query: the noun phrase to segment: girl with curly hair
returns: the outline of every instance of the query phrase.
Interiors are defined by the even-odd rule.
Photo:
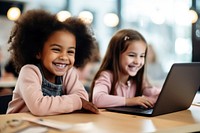
[[[85,23],[77,18],[70,18],[64,22],[57,21],[56,15],[50,13],[43,10],[30,10],[23,14],[17,21],[14,27],[9,40],[11,56],[16,68],[19,73],[18,79],[13,94],[12,101],[9,103],[7,113],[30,112],[35,115],[41,116],[52,115],[74,112],[73,111],[82,109],[91,111],[98,114],[98,109],[92,103],[88,102],[88,95],[82,83],[79,81],[77,72],[75,68],[84,65],[90,58],[93,52],[92,51],[95,46],[93,35]],[[69,23],[72,19],[74,23]]]

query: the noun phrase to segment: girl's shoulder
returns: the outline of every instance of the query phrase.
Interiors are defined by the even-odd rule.
[[[24,65],[21,69],[21,70],[26,69],[30,69],[39,70],[38,66],[31,64],[28,64]]]
[[[99,76],[99,77],[103,78],[102,77],[106,79],[110,79],[112,82],[113,78],[113,74],[112,71],[108,70],[105,70],[101,72]]]
[[[78,73],[77,68],[73,67],[71,68],[65,73],[63,77],[64,79],[69,78],[73,78],[78,76]]]
[[[26,64],[28,65],[24,65],[21,69],[19,73],[18,80],[19,83],[24,82],[26,82],[29,83],[26,81],[37,82],[41,83],[42,81],[42,75],[39,69],[36,65],[30,64]]]
[[[75,74],[79,73],[77,71],[77,68],[73,67],[72,67],[65,73],[65,77],[67,75]]]
[[[21,68],[20,73],[21,74],[27,74],[36,73],[37,75],[41,75],[41,73],[38,67],[38,66],[32,64],[28,64],[26,65],[25,65]]]
[[[100,75],[100,76],[105,75],[111,77],[113,76],[113,73],[109,70],[105,70],[101,72]]]

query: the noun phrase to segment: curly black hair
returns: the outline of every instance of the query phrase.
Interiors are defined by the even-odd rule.
[[[35,64],[39,63],[39,61],[36,57],[36,56],[43,48],[45,42],[48,38],[49,36],[55,32],[60,30],[64,30],[68,31],[76,36],[76,48],[75,61],[74,66],[77,67],[83,66],[89,60],[93,53],[93,49],[96,47],[95,40],[93,36],[92,32],[90,32],[89,28],[84,22],[79,20],[78,18],[74,17],[68,19],[64,22],[60,22],[57,18],[55,14],[51,14],[51,13],[43,10],[39,10],[35,9],[37,10],[30,10],[22,14],[19,19],[15,22],[15,25],[12,30],[10,37],[8,41],[8,44],[10,44],[8,51],[10,51],[12,60],[13,60],[15,67],[18,73],[20,71],[21,67],[27,64]]]
[[[88,62],[93,59],[96,54],[97,50],[98,47],[92,31],[91,27],[88,26],[90,25],[85,24],[83,20],[77,17],[70,17],[63,22],[66,23],[70,25],[74,30],[75,28],[76,44],[76,52],[79,53],[75,55],[75,65],[77,68],[82,67]],[[88,59],[85,59],[86,58]]]

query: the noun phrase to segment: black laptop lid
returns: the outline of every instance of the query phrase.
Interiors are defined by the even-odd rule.
[[[169,72],[164,84],[161,92],[157,101],[155,105],[154,110],[152,115],[154,116],[163,114],[170,113],[182,110],[184,110],[190,107],[197,91],[200,85],[200,63],[176,63],[172,65],[170,72]]]
[[[133,107],[123,106],[125,107],[115,107],[105,108],[109,111],[131,114],[147,116],[156,116],[160,115],[179,111],[184,110],[190,107],[197,92],[199,87],[200,87],[200,63],[174,63],[171,68],[163,85],[163,87],[155,105],[153,109],[152,113],[146,113],[146,111],[139,111]]]

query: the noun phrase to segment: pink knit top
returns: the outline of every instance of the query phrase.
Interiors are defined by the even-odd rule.
[[[118,106],[125,106],[125,102],[126,98],[130,98],[135,97],[136,91],[136,85],[133,81],[128,84],[130,85],[127,85],[123,83],[118,83],[116,86],[116,90],[115,95],[110,95],[109,93],[111,90],[111,85],[113,77],[111,72],[107,71],[103,71],[98,79],[96,80],[93,92],[93,102],[96,106],[100,108]],[[143,95],[147,97],[153,104],[155,103],[157,99],[161,89],[159,88],[154,87],[150,87],[148,88],[144,88]]]
[[[34,115],[42,116],[49,115],[54,115],[64,113],[69,113],[73,111],[78,110],[82,108],[82,103],[80,97],[86,100],[88,100],[88,94],[85,89],[81,82],[78,80],[78,76],[75,68],[71,68],[63,77],[63,89],[64,95],[60,96],[43,96],[42,90],[41,88],[42,80],[42,76],[40,71],[38,67],[34,65],[25,65],[21,70],[14,90],[13,93],[13,97],[11,102],[9,103],[7,113],[31,112]]]

